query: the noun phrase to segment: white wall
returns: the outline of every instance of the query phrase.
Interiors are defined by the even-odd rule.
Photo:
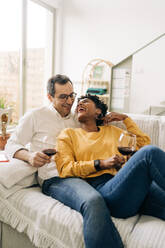
[[[165,0],[63,0],[63,26],[61,26],[62,37],[61,44],[61,67],[58,72],[64,73],[71,77],[72,80],[81,80],[83,70],[85,66],[91,59],[98,58],[109,60],[115,64],[158,36],[165,32]]]
[[[161,106],[161,102],[164,102],[165,107],[165,36],[152,44],[144,49],[133,56],[132,75],[131,89],[130,94],[130,112],[135,113],[141,113],[145,112],[149,109],[150,105]]]

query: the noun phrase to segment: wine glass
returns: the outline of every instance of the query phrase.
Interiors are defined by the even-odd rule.
[[[39,182],[41,182],[40,178],[44,178],[44,174],[46,176],[49,171],[52,171],[52,167],[54,170],[55,166],[55,163],[53,157],[57,152],[55,148],[55,137],[53,135],[49,134],[45,134],[38,139],[36,143],[36,147],[38,151],[42,152],[50,157],[50,162],[46,163],[42,166],[38,168],[38,176]]]
[[[136,151],[136,135],[128,132],[124,132],[120,135],[118,143],[118,149],[121,154],[127,157],[127,162],[129,158],[129,157],[135,153]]]
[[[39,141],[39,144],[36,144],[40,147],[39,148],[41,151],[42,152],[47,155],[51,157],[51,156],[55,155],[57,151],[56,150],[54,147],[55,147],[55,143],[52,137],[46,136],[47,135],[43,136],[42,140]]]

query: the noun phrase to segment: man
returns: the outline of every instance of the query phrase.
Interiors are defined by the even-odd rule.
[[[13,157],[21,160],[26,161],[30,164],[35,167],[40,167],[38,170],[39,177],[39,181],[42,185],[42,181],[46,179],[57,175],[57,172],[54,163],[50,163],[50,157],[42,152],[45,143],[51,143],[54,148],[56,142],[56,138],[59,134],[61,130],[67,127],[77,127],[78,123],[76,120],[74,113],[71,113],[71,109],[75,99],[76,95],[73,90],[73,86],[71,80],[67,76],[58,74],[59,75],[54,76],[48,80],[47,89],[47,96],[51,103],[49,106],[44,106],[40,108],[35,109],[26,113],[21,119],[15,131],[11,136],[6,145],[5,150],[10,159]]]

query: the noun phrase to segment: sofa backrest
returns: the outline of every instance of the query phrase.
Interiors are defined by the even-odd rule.
[[[160,146],[159,142],[160,126],[160,117],[156,116],[145,115],[141,115],[129,114],[129,115],[136,123],[142,131],[148,135],[151,139],[151,144],[154,145]]]
[[[165,116],[161,116],[160,118],[160,122],[159,135],[159,147],[165,151]]]

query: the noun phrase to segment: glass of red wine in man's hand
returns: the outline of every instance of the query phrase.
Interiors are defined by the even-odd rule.
[[[55,146],[55,142],[54,137],[48,136],[47,135],[43,136],[43,137],[39,143],[40,151],[41,151],[45,154],[51,158],[51,157],[57,153],[56,149],[54,148]]]
[[[42,150],[42,152],[50,157],[56,154],[57,151],[55,149],[49,148],[47,149]]]
[[[127,162],[130,157],[131,156],[136,152],[136,135],[133,134],[128,132],[124,132],[120,135],[118,143],[118,150],[122,155],[126,156],[127,160]]]

